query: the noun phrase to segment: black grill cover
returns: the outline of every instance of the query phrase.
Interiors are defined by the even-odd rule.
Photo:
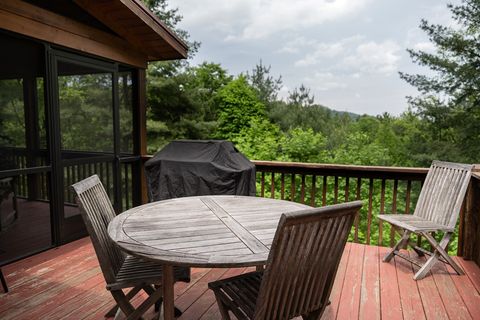
[[[255,166],[242,154],[237,150],[231,142],[218,140],[181,140],[171,142],[160,151],[151,159],[146,162],[145,167],[150,201],[155,201],[187,196],[208,195],[240,195],[255,196]]]

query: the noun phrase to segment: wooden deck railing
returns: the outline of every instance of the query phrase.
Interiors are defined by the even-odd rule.
[[[266,161],[254,161],[257,170],[258,196],[284,199],[308,204],[312,206],[322,206],[355,200],[364,200],[364,206],[360,214],[355,221],[351,240],[368,244],[393,245],[395,240],[394,230],[381,224],[374,218],[380,213],[410,213],[414,206],[422,183],[428,171],[428,168],[411,168],[377,167],[342,165],[278,162]]]
[[[351,237],[352,241],[361,243],[393,246],[398,237],[389,225],[384,225],[375,218],[379,213],[390,214],[409,214],[413,213],[420,190],[429,168],[387,167],[325,164],[292,163],[269,161],[252,161],[256,164],[257,176],[257,196],[284,199],[304,203],[314,206],[321,206],[355,200],[364,200],[364,207],[355,222]],[[462,210],[457,233],[458,237],[451,243],[450,249],[458,255],[473,258],[477,245],[474,223],[480,224],[477,214],[479,204],[480,190],[478,180],[475,176],[467,198],[466,205]],[[422,240],[419,236],[416,241],[422,245]],[[467,221],[469,227],[464,227]]]
[[[87,152],[64,151],[62,155],[64,158],[63,162],[64,170],[64,203],[67,205],[76,205],[74,193],[70,186],[74,183],[94,174],[98,175],[103,183],[111,199],[115,199],[115,190],[114,167],[115,157],[110,154]],[[27,198],[33,200],[40,200],[49,201],[49,186],[48,184],[50,169],[28,174],[16,174],[14,187],[17,196],[21,198]],[[119,210],[125,210],[132,207],[139,197],[133,193],[138,192],[138,186],[133,186],[133,177],[135,168],[138,168],[138,162],[141,157],[133,157],[124,156],[118,160],[120,185],[120,192],[119,197],[122,202],[118,204]],[[4,159],[13,165],[13,169],[27,169],[31,167],[48,167],[47,156],[47,150],[40,150],[35,155],[28,154],[26,148],[2,148],[9,151]]]

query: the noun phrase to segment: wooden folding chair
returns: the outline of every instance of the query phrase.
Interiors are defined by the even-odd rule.
[[[264,272],[254,272],[227,279],[209,283],[209,287],[214,291],[221,314],[223,319],[230,319],[229,310],[239,319],[273,319],[277,320],[288,319],[301,316],[305,319],[320,319],[326,307],[329,303],[329,297],[341,257],[356,214],[362,206],[361,201],[347,203],[283,214],[280,219]]]
[[[110,291],[117,304],[104,316],[114,316],[118,308],[130,319],[139,319],[152,305],[161,301],[162,295],[161,285],[162,281],[162,266],[157,263],[142,260],[136,257],[125,254],[110,240],[107,231],[108,223],[115,217],[115,213],[107,194],[97,175],[94,175],[77,183],[72,186],[77,195],[76,199],[91,239],[103,274],[107,284],[106,289]],[[136,309],[131,305],[130,300],[142,289],[150,296]],[[179,267],[174,268],[176,281],[190,281],[188,269]],[[127,294],[123,293],[123,288],[132,288]]]
[[[424,278],[436,262],[440,260],[451,265],[460,276],[464,272],[447,253],[447,246],[453,234],[455,227],[470,180],[473,165],[433,161],[424,183],[413,215],[407,214],[380,214],[378,218],[391,224],[395,228],[401,229],[401,239],[383,259],[384,262],[388,262],[396,255],[407,260],[420,267],[413,279],[418,280]],[[398,251],[409,245],[421,256],[426,254],[430,257],[423,265]],[[433,253],[418,246],[410,240],[411,233],[423,236],[432,245]],[[438,243],[432,233],[443,232],[443,239]]]

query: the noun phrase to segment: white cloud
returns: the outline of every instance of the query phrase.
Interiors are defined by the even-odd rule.
[[[359,72],[364,72],[374,74],[390,74],[398,69],[398,64],[401,58],[400,52],[401,48],[397,43],[391,40],[386,40],[382,42],[369,41],[365,41],[364,37],[358,35],[339,40],[336,42],[326,43],[322,42],[311,45],[312,50],[293,64],[297,67],[311,67],[317,65],[327,65],[329,70],[346,70],[353,73],[353,78],[359,77]]]
[[[341,76],[334,75],[333,73],[327,72],[315,72],[312,77],[305,77],[304,81],[308,88],[309,86],[316,91],[328,91],[333,89],[344,88],[348,87],[343,80]]]
[[[314,40],[310,39],[306,39],[305,37],[300,36],[298,37],[294,37],[294,39],[283,44],[282,48],[276,51],[279,53],[298,53],[302,50],[300,49],[308,48],[314,46],[316,42]]]
[[[372,0],[298,0],[294,1],[288,0],[233,0],[223,1],[209,0],[197,1],[177,0],[171,2],[171,6],[178,6],[184,17],[184,23],[189,27],[195,27],[207,25],[217,32],[223,34],[226,41],[262,39],[278,32],[297,31],[316,26],[356,14]]]
[[[434,52],[436,49],[433,43],[431,42],[426,41],[424,42],[420,42],[416,43],[413,45],[413,49],[418,50],[420,50],[426,52]]]
[[[341,56],[347,52],[351,46],[357,43],[364,38],[360,36],[352,36],[354,37],[349,37],[336,42],[329,43],[325,43],[321,42],[311,46],[314,48],[301,59],[295,62],[295,66],[303,67],[308,66],[315,65],[325,59],[329,59],[334,58]]]
[[[380,43],[373,41],[366,42],[358,45],[353,54],[344,58],[342,63],[346,67],[348,67],[365,72],[371,73],[390,74],[398,69],[398,64],[401,59],[399,52],[401,48],[395,41],[387,40]]]

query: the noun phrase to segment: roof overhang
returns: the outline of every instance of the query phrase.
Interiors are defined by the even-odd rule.
[[[138,0],[75,0],[76,5],[103,24],[109,30],[99,29],[86,23],[77,21],[72,16],[62,15],[26,2],[18,0],[0,0],[0,29],[6,30],[82,52],[145,69],[148,61],[167,60],[186,58],[188,49],[186,44]]]
[[[179,59],[187,58],[188,46],[139,0],[104,0],[100,1],[82,0],[75,0],[75,3],[96,18],[147,56],[148,61]]]

